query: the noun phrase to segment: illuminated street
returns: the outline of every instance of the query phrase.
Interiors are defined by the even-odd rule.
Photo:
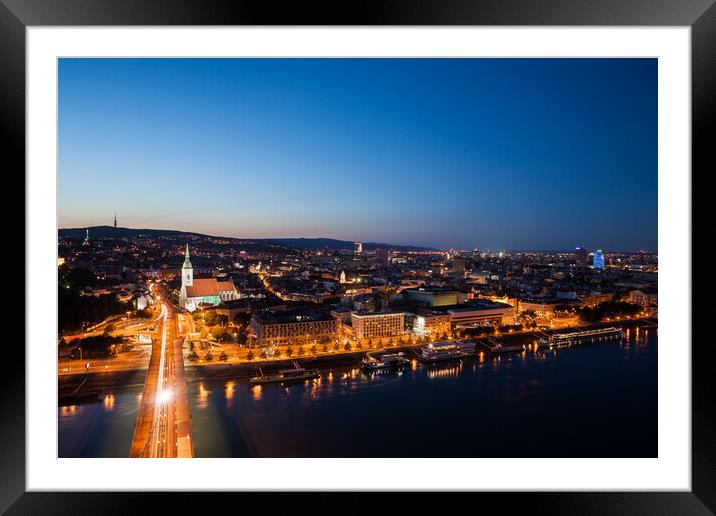
[[[158,322],[161,326],[161,339],[154,343],[135,429],[130,456],[156,458],[193,457],[193,450],[191,439],[191,420],[186,395],[186,383],[181,349],[183,340],[178,330],[178,321],[173,307],[165,292],[159,286],[153,286],[153,291],[161,305],[161,316]]]

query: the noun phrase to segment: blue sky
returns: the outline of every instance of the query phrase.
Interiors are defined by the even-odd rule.
[[[59,163],[58,206],[60,227],[110,224],[116,210],[120,226],[186,230],[235,237],[331,237],[352,240],[480,249],[572,249],[577,245],[616,250],[657,250],[657,63],[656,59],[61,59],[59,65]]]

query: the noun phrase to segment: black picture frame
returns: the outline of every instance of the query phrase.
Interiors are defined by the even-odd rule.
[[[418,25],[689,26],[692,39],[692,195],[708,195],[708,188],[694,188],[716,169],[712,136],[716,123],[716,6],[713,0],[441,0],[334,3],[328,8],[317,3],[295,2],[279,8],[271,2],[170,0],[0,0],[0,122],[3,128],[5,174],[25,172],[25,28],[29,26],[140,25]],[[705,339],[702,346],[692,346],[692,492],[590,493],[480,493],[481,501],[497,501],[501,511],[527,510],[533,514],[709,514],[716,511],[716,410],[712,372],[713,346]],[[25,493],[25,374],[15,358],[11,367],[2,368],[0,443],[0,509],[10,514],[126,514],[149,503],[153,493]],[[706,248],[709,239],[695,239],[692,246],[693,271],[710,271],[714,261]],[[186,511],[207,509],[203,502],[182,493],[172,493],[172,503]],[[708,303],[697,303],[692,299],[694,324],[707,318]],[[708,219],[708,211],[692,199],[692,223]],[[271,496],[272,507],[282,503],[296,504],[295,493],[290,496]],[[710,291],[711,275],[699,284],[699,290]],[[251,503],[243,495],[241,510],[250,510]],[[211,504],[228,501],[216,499]],[[422,496],[413,499],[420,503]]]

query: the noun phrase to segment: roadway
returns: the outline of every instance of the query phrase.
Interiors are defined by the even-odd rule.
[[[130,453],[130,457],[165,458],[188,458],[194,456],[193,447],[191,440],[191,420],[186,391],[186,383],[182,353],[183,341],[180,331],[177,313],[166,292],[160,285],[152,285],[152,293],[161,304],[161,312],[157,322],[161,327],[161,336],[154,341],[140,406],[137,417]]]

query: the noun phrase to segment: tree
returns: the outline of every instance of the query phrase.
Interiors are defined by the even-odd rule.
[[[219,314],[214,310],[205,310],[203,316],[204,314],[204,320],[208,326],[226,326],[228,319],[227,315]]]
[[[252,350],[249,350],[247,354],[247,359],[248,361],[252,361],[255,357],[255,356]]]
[[[189,361],[193,362],[197,360],[198,360],[198,356],[196,352],[194,351],[192,351],[187,357]]]
[[[82,339],[78,339],[72,342],[77,345],[71,350],[71,358],[79,358],[81,349],[82,359],[91,357],[104,358],[116,356],[116,349],[122,344],[124,339],[121,337],[114,337],[106,335],[87,337]]]
[[[88,286],[94,288],[103,288],[111,284],[108,280],[100,278],[87,269],[79,267],[71,269],[66,263],[58,267],[58,329],[60,333],[64,333],[81,329],[85,325],[90,326],[105,320],[108,316],[123,314],[134,309],[132,302],[121,302],[116,294],[104,294],[97,296],[92,296],[83,295],[84,288]]]
[[[251,315],[248,313],[238,313],[234,318],[234,322],[239,328],[243,328],[247,327],[250,321]]]
[[[328,343],[323,343],[322,351],[325,353],[329,352],[328,351]]]
[[[286,355],[290,358],[293,354],[293,348],[290,346],[289,346],[286,351]]]
[[[317,353],[317,347],[315,344],[310,348],[310,352],[314,355],[318,354]]]
[[[303,346],[301,345],[299,345],[298,352],[298,356],[301,356],[305,354],[305,350]]]
[[[212,334],[217,341],[218,342],[225,342],[231,339],[230,338],[230,334],[218,327],[218,326],[212,329]]]
[[[334,345],[334,350],[337,351],[340,349],[340,344],[337,340]]]
[[[219,358],[222,361],[227,361],[228,359],[229,358],[227,353],[223,351],[222,351]]]
[[[208,362],[213,360],[213,353],[212,355],[211,351],[208,351],[205,356],[205,360]]]
[[[578,314],[583,321],[588,323],[597,322],[607,318],[636,315],[642,308],[638,305],[623,301],[607,301],[590,308],[586,307],[579,309]]]
[[[346,351],[350,351],[351,350],[351,346],[349,341],[346,341],[344,346],[344,350]]]

